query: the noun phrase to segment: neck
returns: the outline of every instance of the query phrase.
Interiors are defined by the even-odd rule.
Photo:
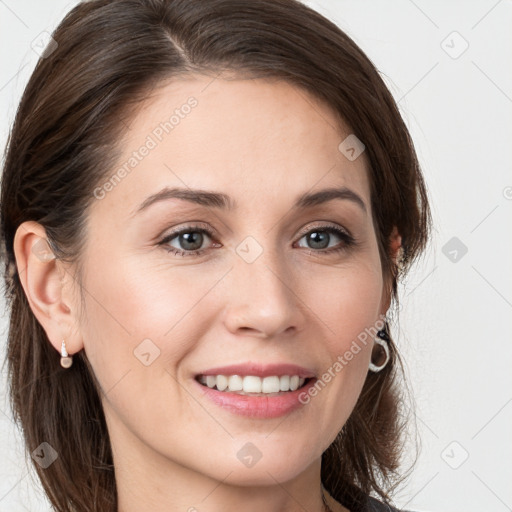
[[[240,468],[236,466],[225,474],[216,474],[216,466],[203,468],[200,463],[197,468],[187,467],[156,452],[137,438],[130,432],[121,427],[111,439],[115,468],[118,503],[118,512],[138,512],[142,510],[150,510],[154,512],[199,512],[203,510],[210,512],[227,512],[243,510],[247,512],[302,512],[306,510],[313,512],[349,512],[329,496],[325,496],[329,507],[325,508],[320,474],[321,458],[317,459],[304,470],[290,479],[281,482],[271,475],[271,471],[266,471],[256,480],[240,480]],[[251,471],[250,478],[258,471],[255,466]]]
[[[227,512],[243,510],[247,512],[297,512],[307,510],[311,512],[339,512],[339,509],[333,508],[331,499],[327,510],[322,499],[321,482],[314,477],[315,471],[308,471],[287,482],[253,486],[243,486],[231,481],[231,475],[219,475],[218,479],[199,474],[192,470],[167,464],[165,471],[155,471],[145,466],[137,466],[132,462],[129,466],[116,463],[116,481],[118,492],[118,512],[138,512],[142,510],[150,510],[154,512],[198,512],[204,510],[211,512]]]

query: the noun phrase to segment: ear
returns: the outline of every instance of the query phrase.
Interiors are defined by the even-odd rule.
[[[394,226],[389,241],[389,253],[395,264],[397,264],[401,247],[401,237],[396,226]],[[381,314],[385,315],[389,308],[391,303],[392,294],[391,293],[391,280],[392,276],[388,276],[385,280],[385,285],[383,289],[382,302],[382,307]]]
[[[19,226],[14,237],[14,250],[19,277],[32,312],[45,331],[49,340],[56,350],[60,353],[62,339],[65,339],[67,352],[71,355],[83,349],[83,342],[78,330],[78,320],[72,294],[74,278],[61,261],[57,260],[48,243],[45,230],[40,224],[34,221],[26,221]]]

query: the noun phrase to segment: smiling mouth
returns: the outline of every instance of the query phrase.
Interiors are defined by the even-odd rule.
[[[256,396],[273,396],[282,394],[288,392],[296,391],[306,385],[313,378],[304,378],[297,375],[292,375],[270,376],[262,377],[251,375],[242,376],[240,375],[197,375],[196,380],[204,386],[218,391],[234,393],[241,395]]]

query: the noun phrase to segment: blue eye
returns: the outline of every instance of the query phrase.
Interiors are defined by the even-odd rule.
[[[347,232],[340,228],[330,225],[319,226],[306,232],[299,240],[306,238],[311,246],[307,252],[311,254],[319,255],[336,252],[340,252],[346,250],[356,243],[355,239]],[[214,235],[211,231],[199,226],[187,226],[181,230],[171,233],[159,242],[159,245],[164,246],[168,252],[181,256],[198,256],[208,250],[202,247],[206,239],[212,239]],[[334,246],[329,247],[333,234],[342,241]],[[174,241],[179,247],[170,244]],[[219,248],[220,244],[214,244]]]
[[[354,238],[347,232],[339,228],[332,226],[320,226],[310,230],[299,240],[306,239],[312,245],[311,249],[319,249],[316,251],[308,251],[309,253],[314,252],[322,254],[334,252],[339,252],[346,249],[355,244]],[[343,242],[341,245],[339,243],[330,248],[329,245],[332,239],[332,233]]]
[[[167,250],[177,255],[185,256],[198,255],[205,251],[207,249],[200,249],[204,242],[205,236],[209,238],[213,237],[213,233],[203,228],[196,226],[189,226],[179,231],[170,234],[163,239],[159,244],[162,245],[166,245]],[[175,239],[182,247],[182,249],[176,247],[167,245]]]

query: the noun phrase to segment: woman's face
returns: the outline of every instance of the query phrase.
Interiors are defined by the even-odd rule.
[[[83,277],[85,317],[78,327],[86,352],[103,392],[102,397],[115,458],[154,468],[177,467],[243,485],[270,484],[295,477],[318,460],[350,416],[367,375],[373,339],[361,344],[361,333],[377,324],[388,307],[372,216],[365,156],[340,145],[351,133],[340,129],[335,114],[313,97],[287,83],[259,80],[228,80],[197,77],[167,85],[143,105],[129,125],[118,164],[95,191],[96,199],[89,212]],[[316,195],[327,188],[342,191],[337,197]],[[298,382],[305,386],[297,391],[278,391]],[[322,381],[316,392],[308,393],[317,378]],[[330,369],[331,379],[321,378]]]

